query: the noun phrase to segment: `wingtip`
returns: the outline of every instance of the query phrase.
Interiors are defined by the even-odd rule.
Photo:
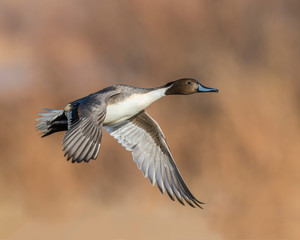
[[[198,208],[200,208],[200,209],[205,209],[201,205],[197,203],[199,201],[195,199],[196,201],[193,201],[195,205],[197,206]],[[203,203],[200,203],[203,204]],[[196,201],[197,201],[197,202]]]

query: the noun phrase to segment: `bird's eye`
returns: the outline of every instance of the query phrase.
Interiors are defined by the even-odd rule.
[[[192,84],[192,82],[190,81],[188,81],[187,84]]]

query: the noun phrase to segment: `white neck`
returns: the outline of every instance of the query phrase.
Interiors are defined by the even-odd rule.
[[[145,107],[149,106],[151,104],[161,98],[167,95],[165,93],[169,87],[165,87],[167,88],[160,88],[149,92],[142,95],[144,99],[144,102],[146,106]]]

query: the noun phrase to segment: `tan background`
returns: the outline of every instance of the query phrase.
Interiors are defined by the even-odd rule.
[[[112,1],[88,0],[62,0],[42,1],[1,0],[0,5],[0,176],[0,239],[218,239],[300,239],[300,112],[299,108],[300,94],[299,68],[300,56],[300,6],[299,1],[274,1],[260,0],[230,1],[192,0],[187,1],[173,0],[152,1],[142,0]],[[34,126],[36,115],[43,107],[62,108],[69,102],[110,85],[121,83],[142,87],[158,86],[182,77],[192,77],[198,79],[206,86],[220,88],[220,94],[198,94],[190,96],[173,96],[160,100],[147,110],[160,124],[167,138],[176,161],[191,191],[202,201],[206,202],[204,210],[185,207],[160,194],[157,188],[153,188],[137,169],[128,152],[105,132],[98,160],[74,165],[66,161],[61,150],[62,132],[40,140]]]

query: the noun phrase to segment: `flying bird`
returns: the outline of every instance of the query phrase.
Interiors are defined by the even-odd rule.
[[[192,207],[198,206],[199,208],[203,203],[196,199],[190,191],[184,181],[172,156],[164,134],[155,120],[149,116],[145,110],[149,105],[161,98],[168,95],[188,95],[203,92],[219,92],[214,88],[209,88],[204,86],[194,79],[189,78],[185,78],[174,81],[168,83],[163,86],[154,88],[138,88],[122,84],[111,86],[82,98],[69,103],[65,108],[59,110],[44,108],[47,112],[39,113],[41,117],[37,119],[37,130],[42,131],[42,137],[61,131],[66,131],[63,140],[63,147],[64,155],[73,162],[87,162],[91,159],[96,159],[98,155],[101,143],[102,129],[104,128],[123,146],[132,153],[133,159],[145,177],[149,177],[150,183],[154,186],[156,182],[159,189],[163,194],[166,191],[172,200],[177,199],[180,203],[184,205],[184,200]]]

